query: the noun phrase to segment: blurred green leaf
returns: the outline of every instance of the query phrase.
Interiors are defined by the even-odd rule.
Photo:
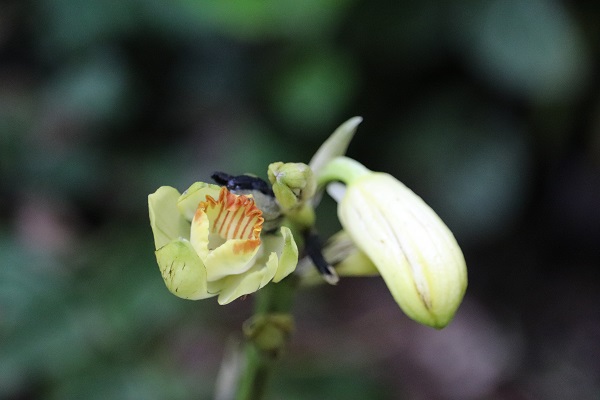
[[[390,171],[425,198],[459,236],[481,238],[501,232],[514,221],[522,209],[526,191],[532,175],[528,141],[523,134],[523,129],[505,115],[491,111],[475,97],[459,90],[448,89],[426,102],[397,130],[397,137],[385,152],[387,160],[399,159],[397,166],[390,165]]]
[[[223,2],[207,0],[178,0],[177,4],[181,4],[201,21],[214,29],[241,39],[248,39],[252,40],[279,37],[284,37],[295,40],[318,37],[329,31],[339,22],[343,15],[343,11],[353,0],[311,0],[300,2],[292,0],[267,1],[261,0],[247,0],[235,2]]]
[[[127,68],[123,61],[115,54],[109,51],[98,50],[88,55],[82,60],[64,65],[57,77],[49,84],[45,94],[45,106],[49,109],[65,118],[83,119],[93,123],[110,119],[118,119],[124,112],[124,105],[129,78]],[[93,133],[93,130],[85,132],[83,133]]]
[[[322,127],[335,125],[336,121],[343,120],[342,111],[354,99],[356,89],[359,84],[357,72],[350,58],[328,53],[315,53],[298,59],[289,61],[289,65],[281,71],[278,77],[272,82],[273,90],[271,101],[272,107],[281,120],[287,124],[292,132],[299,131],[304,135],[309,134],[323,136]]]
[[[319,368],[312,364],[300,369],[298,365],[290,365],[286,366],[287,372],[275,376],[275,381],[273,385],[273,392],[277,394],[278,398],[284,398],[288,400],[297,400],[318,398],[323,399],[340,399],[351,400],[374,399],[384,400],[396,398],[387,388],[364,371],[341,368],[336,368],[330,364],[325,368]]]
[[[109,399],[135,400],[140,399],[150,400],[175,399],[188,399],[197,398],[198,394],[185,387],[181,382],[177,383],[173,378],[174,371],[167,370],[163,367],[151,364],[124,364],[117,366],[101,363],[78,375],[74,379],[64,380],[57,388],[51,391],[47,398],[59,400],[78,399],[100,400]],[[210,395],[207,390],[204,395]]]
[[[519,94],[531,96],[542,102],[566,99],[581,91],[589,69],[589,59],[587,50],[580,31],[564,6],[559,2],[548,0],[515,1],[490,0],[480,3],[459,3],[456,8],[456,24],[463,24],[466,28],[455,30],[470,52],[472,64],[476,71],[491,83]]]
[[[42,47],[40,52],[48,58],[52,58],[75,50],[84,49],[109,38],[115,38],[133,30],[139,21],[136,16],[136,1],[104,0],[89,0],[84,3],[74,0],[42,0],[35,6],[34,22]]]
[[[47,143],[39,143],[31,146],[23,159],[23,168],[20,172],[23,180],[21,183],[30,185],[40,192],[54,193],[59,196],[67,194],[77,197],[89,197],[98,194],[98,190],[108,177],[102,173],[106,160],[102,159],[99,153],[89,147],[83,146],[66,150],[48,151]]]

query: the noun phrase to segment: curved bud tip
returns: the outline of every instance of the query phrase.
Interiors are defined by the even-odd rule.
[[[356,116],[346,121],[337,128],[331,135],[321,146],[314,155],[310,161],[309,164],[314,173],[318,174],[323,167],[330,161],[335,158],[344,155],[356,131],[358,126],[363,121],[362,117]]]

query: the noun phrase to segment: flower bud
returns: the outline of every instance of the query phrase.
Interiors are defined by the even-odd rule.
[[[465,261],[461,250],[451,232],[434,211],[417,195],[389,174],[372,172],[353,160],[340,158],[328,170],[329,177],[338,174],[338,180],[344,180],[342,170],[349,171],[350,178],[345,180],[347,187],[338,205],[338,216],[343,227],[353,240],[357,247],[365,253],[376,266],[396,301],[407,315],[418,322],[437,328],[442,328],[450,322],[462,300],[467,286],[467,274]],[[332,172],[333,167],[338,168],[337,172]]]
[[[315,195],[316,188],[316,183],[312,171],[308,165],[301,163],[287,163],[278,162],[270,164],[268,171],[268,177],[273,186],[273,191],[279,203],[284,210],[289,210],[297,207],[301,205],[308,199]]]

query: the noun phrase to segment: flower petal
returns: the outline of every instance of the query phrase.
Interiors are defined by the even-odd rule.
[[[298,263],[298,248],[296,244],[292,233],[290,229],[282,226],[280,231],[282,236],[281,245],[281,249],[277,252],[279,260],[277,271],[273,279],[274,282],[279,282],[284,278],[294,271]]]
[[[276,242],[275,246],[280,246],[279,242],[283,242],[281,237],[279,235],[267,234],[262,236],[263,238],[260,249],[256,256],[252,262],[253,264],[252,268],[245,273],[248,274],[261,269],[266,269],[260,284],[259,289],[263,287],[273,279],[277,270],[279,263],[278,254],[274,251],[270,251],[276,248],[271,243]]]
[[[279,260],[277,255],[275,252],[271,252],[269,257],[264,267],[265,272],[264,273],[263,278],[260,284],[260,288],[264,287],[267,284],[272,281],[278,269],[279,264]]]
[[[357,250],[351,253],[339,263],[335,265],[335,270],[338,275],[344,277],[368,277],[379,276],[380,272],[366,254],[360,250],[356,249]]]
[[[203,262],[208,257],[209,251],[209,225],[210,225],[208,217],[204,211],[203,207],[199,206],[192,221],[190,231],[190,241],[192,246],[200,258]]]
[[[217,185],[200,182],[196,182],[189,187],[179,198],[177,202],[177,206],[184,217],[190,222],[193,218],[200,202],[206,201],[207,195],[217,199],[221,190],[221,187]]]
[[[265,265],[269,268],[274,268],[274,272],[267,282],[271,280],[278,282],[294,271],[298,263],[298,249],[290,229],[286,227],[281,227],[279,233],[262,234],[261,256],[255,262],[260,265]]]
[[[209,253],[204,260],[207,273],[207,277],[209,281],[215,281],[230,275],[236,275],[246,272],[253,264],[254,258],[259,249],[260,241],[256,240],[251,241],[247,240],[229,240]]]
[[[364,277],[381,275],[373,263],[364,252],[357,248],[353,241],[347,232],[342,230],[331,237],[324,246],[323,253],[326,260],[335,267],[335,269],[339,276],[357,276]]]
[[[251,262],[252,267],[242,274],[236,275],[231,275],[220,280],[222,282],[220,287],[221,291],[218,300],[220,304],[226,304],[244,295],[252,293],[263,287],[272,281],[277,282],[285,277],[295,269],[298,259],[298,251],[291,232],[288,227],[282,227],[281,231],[281,235],[265,235],[259,255]],[[279,280],[275,281],[278,273]]]
[[[181,215],[177,207],[177,201],[181,194],[175,188],[164,186],[159,188],[156,192],[148,196],[148,201],[150,222],[154,237],[155,245],[155,249],[159,249],[164,246],[172,240],[180,237],[185,238],[189,238],[189,233],[190,225]]]
[[[232,275],[224,278],[223,288],[222,288],[217,301],[222,305],[227,304],[240,297],[257,291],[261,288],[261,284],[267,271],[266,267],[256,264],[248,272],[238,275]]]
[[[172,241],[155,252],[158,264],[167,287],[172,293],[181,298],[194,300],[207,298],[216,295],[207,291],[207,286],[206,271],[202,262],[192,247],[189,241],[182,239],[177,239]]]

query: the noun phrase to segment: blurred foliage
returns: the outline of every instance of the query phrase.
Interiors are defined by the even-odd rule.
[[[226,339],[250,315],[251,299],[220,308],[214,301],[186,302],[169,295],[155,265],[145,197],[163,184],[183,189],[219,169],[234,174],[251,172],[264,177],[271,161],[306,161],[336,125],[357,114],[365,118],[348,153],[372,169],[389,171],[429,201],[458,236],[470,268],[470,286],[463,310],[446,331],[430,333],[405,320],[377,280],[348,280],[333,288],[316,288],[298,296],[298,330],[289,354],[273,384],[273,398],[346,398],[526,399],[596,398],[600,392],[600,308],[598,270],[600,255],[600,49],[599,10],[594,4],[548,0],[460,2],[408,2],[316,0],[303,1],[107,0],[11,0],[0,3],[0,346],[0,399],[184,399],[211,398]],[[333,202],[325,199],[318,224],[324,238],[338,230]]]

